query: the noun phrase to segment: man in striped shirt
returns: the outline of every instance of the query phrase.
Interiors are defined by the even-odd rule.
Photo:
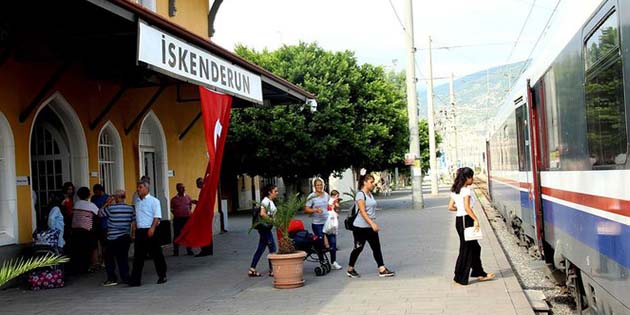
[[[110,197],[99,215],[107,219],[107,236],[105,256],[105,262],[107,275],[107,279],[102,285],[107,286],[118,285],[115,269],[117,261],[120,277],[123,283],[129,283],[129,276],[128,255],[131,239],[131,225],[135,218],[135,212],[134,207],[125,203],[126,194],[124,190],[117,190],[112,198]]]

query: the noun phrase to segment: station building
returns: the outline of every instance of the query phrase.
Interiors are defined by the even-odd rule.
[[[151,193],[161,201],[164,220],[171,217],[168,199],[176,193],[175,184],[182,181],[191,196],[196,197],[195,179],[203,175],[208,159],[200,113],[198,85],[233,96],[233,108],[282,104],[306,104],[315,96],[209,41],[212,30],[212,7],[208,0],[175,1],[171,0],[136,1],[118,0],[73,0],[69,1],[3,1],[0,5],[0,256],[9,255],[21,245],[31,242],[33,229],[45,223],[48,195],[60,191],[63,183],[69,181],[77,188],[102,183],[108,193],[122,187],[128,191],[128,203],[137,180],[145,174],[152,179]],[[260,184],[242,176],[231,180],[244,182],[252,192]]]

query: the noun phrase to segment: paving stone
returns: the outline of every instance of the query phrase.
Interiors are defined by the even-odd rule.
[[[257,232],[247,233],[252,219],[247,215],[230,216],[230,233],[215,235],[215,256],[197,258],[189,256],[167,257],[169,282],[162,285],[155,285],[156,277],[151,260],[146,261],[142,287],[130,288],[121,285],[105,288],[100,286],[105,276],[103,272],[69,279],[67,288],[35,292],[11,289],[0,292],[0,303],[3,307],[2,314],[157,314],[280,314],[332,315],[379,314],[486,314],[490,312],[487,305],[492,305],[492,314],[533,314],[521,289],[486,220],[482,216],[482,227],[486,236],[481,242],[483,267],[488,271],[497,273],[497,279],[487,282],[472,280],[469,286],[453,286],[452,278],[459,242],[454,226],[454,215],[446,209],[447,193],[436,196],[425,195],[425,209],[410,209],[410,191],[403,191],[386,198],[378,198],[379,206],[377,222],[381,228],[380,237],[386,266],[397,272],[397,277],[384,279],[378,277],[371,250],[367,244],[356,266],[362,277],[358,279],[348,279],[343,271],[333,271],[324,277],[316,277],[312,269],[317,265],[306,261],[304,272],[306,283],[304,287],[291,290],[272,289],[272,279],[268,277],[249,278],[246,273],[258,240]],[[338,237],[339,246],[338,261],[343,266],[347,265],[352,245],[351,234],[342,229]],[[267,264],[263,258],[258,266],[259,271],[266,274]],[[310,218],[300,216],[310,228]],[[173,251],[166,247],[164,253],[168,255]]]

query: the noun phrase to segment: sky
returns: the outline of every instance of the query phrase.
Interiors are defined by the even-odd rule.
[[[222,3],[214,26],[216,30],[213,41],[231,51],[237,42],[259,50],[266,48],[273,50],[284,44],[296,44],[301,41],[316,42],[325,49],[336,51],[349,50],[354,51],[360,63],[370,63],[404,71],[407,61],[404,37],[404,0],[321,0],[317,1],[295,0],[229,0]],[[417,67],[421,72],[416,74],[420,79],[428,75],[428,36],[433,38],[433,73],[436,78],[447,77],[452,73],[459,77],[491,67],[523,60],[527,58],[534,44],[544,28],[558,0],[447,0],[431,1],[413,1],[416,56]],[[439,47],[468,46],[448,49]],[[518,35],[525,24],[523,34]],[[526,18],[530,10],[532,15]]]

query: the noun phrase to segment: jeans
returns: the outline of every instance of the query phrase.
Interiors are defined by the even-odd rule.
[[[359,255],[362,251],[366,242],[368,242],[372,250],[374,258],[376,262],[378,267],[384,266],[383,258],[381,250],[380,242],[378,232],[374,232],[372,228],[365,228],[355,227],[353,231],[354,241],[354,248],[350,256],[349,266],[354,268],[354,267]]]
[[[145,228],[141,229],[137,229],[134,246],[134,253],[133,268],[130,282],[135,285],[140,285],[141,283],[142,271],[144,266],[144,262],[147,252],[149,253],[154,262],[155,268],[157,273],[160,278],[165,278],[166,276],[167,267],[165,259],[163,255],[162,250],[157,238],[155,236],[150,238],[148,235],[148,229]]]
[[[331,260],[332,262],[336,262],[336,235],[334,234],[326,234],[330,247],[330,252]],[[312,224],[313,235],[314,234],[319,237],[322,241],[323,243],[324,234],[323,232],[324,224]]]
[[[250,267],[255,269],[266,247],[268,247],[270,253],[274,253],[276,250],[276,248],[273,237],[272,230],[257,230],[260,236],[258,246],[256,251],[253,257],[252,262]],[[269,269],[272,270],[272,265],[270,260],[269,263]]]
[[[121,280],[124,282],[129,282],[129,273],[128,254],[131,240],[129,235],[125,235],[113,240],[106,240],[105,262],[107,275],[107,280],[112,281],[117,281],[117,279],[115,271],[117,262]]]
[[[481,253],[481,248],[477,240],[471,241],[465,241],[464,234],[464,219],[467,227],[474,226],[474,220],[469,216],[467,215],[463,217],[456,217],[456,228],[460,241],[459,253],[455,267],[454,278],[453,280],[458,283],[464,285],[468,284],[469,277],[483,277],[487,276],[486,272],[483,269],[480,257]]]

